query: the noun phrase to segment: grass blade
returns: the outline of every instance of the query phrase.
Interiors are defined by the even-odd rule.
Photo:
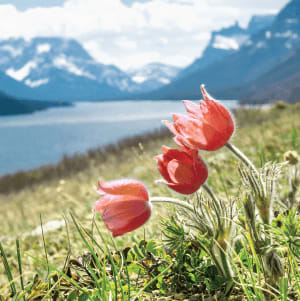
[[[20,283],[22,291],[24,291],[24,284],[23,277],[22,266],[20,250],[19,240],[17,238],[16,242],[17,252],[18,266],[20,277]],[[25,301],[25,297],[23,295],[23,300]]]
[[[13,297],[15,294],[16,296],[16,289],[14,281],[8,262],[6,255],[2,246],[1,241],[0,243],[0,253],[3,263],[8,280],[9,281]]]

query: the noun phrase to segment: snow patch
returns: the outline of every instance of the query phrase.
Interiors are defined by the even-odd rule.
[[[294,18],[289,18],[291,19],[286,19],[286,23],[293,24],[298,23],[298,19]]]
[[[249,39],[245,41],[244,44],[245,46],[249,46],[253,45],[253,41]]]
[[[288,31],[280,33],[275,33],[274,37],[275,36],[277,38],[287,38],[296,39],[298,38],[298,34],[296,33],[294,33],[290,30],[288,30]]]
[[[30,87],[33,88],[35,88],[48,83],[49,81],[49,80],[47,77],[46,79],[42,79],[34,81],[32,81],[29,79],[25,80],[25,84]]]
[[[36,49],[37,53],[40,54],[49,52],[51,49],[51,45],[47,43],[43,43],[45,44],[39,44]]]
[[[215,40],[212,46],[215,48],[227,50],[233,49],[236,50],[239,48],[239,43],[233,38],[225,37],[220,35],[216,35],[215,38]]]
[[[19,48],[15,48],[9,45],[5,45],[0,48],[0,49],[10,53],[12,55],[10,56],[16,57],[22,54],[23,49]]]
[[[37,63],[35,61],[31,61],[26,64],[20,69],[19,70],[15,70],[12,68],[7,69],[6,72],[7,75],[19,81],[21,81],[29,75],[32,69],[34,69],[37,67]]]
[[[268,39],[270,39],[272,35],[273,34],[269,31],[266,31],[265,33],[265,37]]]
[[[165,84],[169,84],[171,81],[169,79],[165,78],[160,78],[158,79],[161,83]]]
[[[67,60],[67,59],[64,55],[62,56],[56,57],[53,61],[54,66],[55,66],[60,69],[64,69],[71,73],[72,73],[78,76],[83,76],[87,77],[91,79],[96,79],[96,77],[88,72],[86,72],[83,70],[79,68],[72,62]]]
[[[147,79],[147,77],[139,75],[135,75],[137,76],[133,76],[132,79],[134,82],[138,83],[142,83],[146,81]]]
[[[256,44],[256,48],[266,48],[266,44],[265,41],[261,41]]]
[[[292,44],[288,41],[285,43],[285,47],[288,49],[291,49],[292,48]]]

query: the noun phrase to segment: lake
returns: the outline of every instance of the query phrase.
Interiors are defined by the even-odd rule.
[[[52,108],[44,111],[40,111],[32,114],[0,117],[0,176],[9,173],[36,168],[46,164],[54,164],[60,161],[64,154],[71,155],[75,153],[83,153],[90,149],[116,142],[123,138],[128,137],[158,129],[162,126],[161,121],[163,119],[171,120],[171,113],[185,113],[185,109],[181,101],[116,101],[112,102],[84,103],[77,103],[72,107]],[[237,107],[237,101],[227,101],[223,103],[229,108]]]

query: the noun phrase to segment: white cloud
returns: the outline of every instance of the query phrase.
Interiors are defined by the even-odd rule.
[[[143,2],[134,2],[129,8],[120,0],[68,0],[61,6],[44,8],[38,7],[29,9],[23,12],[19,11],[12,5],[0,5],[0,38],[17,37],[31,38],[37,36],[60,36],[78,39],[91,53],[99,62],[115,64],[123,68],[138,67],[152,61],[171,63],[182,66],[188,64],[196,57],[200,56],[209,38],[209,32],[233,24],[236,19],[245,27],[252,14],[263,14],[277,11],[289,0],[241,0],[155,0]]]
[[[130,40],[126,37],[122,37],[118,39],[117,39],[115,43],[118,46],[122,49],[129,50],[133,50],[137,49],[137,45],[136,41]]]

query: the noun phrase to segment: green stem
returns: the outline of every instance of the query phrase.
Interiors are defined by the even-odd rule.
[[[204,183],[202,186],[208,194],[212,199],[214,203],[216,208],[215,209],[220,213],[221,211],[220,202],[216,195],[215,195],[213,191],[208,184]]]
[[[225,252],[221,247],[220,250],[220,255],[222,263],[222,265],[224,269],[225,277],[228,279],[232,279],[232,277],[229,266],[227,258]]]
[[[194,212],[194,207],[188,203],[183,201],[177,200],[179,199],[164,197],[152,197],[151,199],[150,197],[150,202],[153,203],[168,203],[173,205],[182,207],[192,212]]]
[[[254,164],[250,161],[248,157],[236,147],[230,143],[228,141],[225,145],[231,152],[247,166],[250,168],[258,175],[258,172]]]
[[[218,271],[221,276],[226,277],[224,274],[224,272],[217,258],[213,252],[209,252],[209,254],[214,262]]]

